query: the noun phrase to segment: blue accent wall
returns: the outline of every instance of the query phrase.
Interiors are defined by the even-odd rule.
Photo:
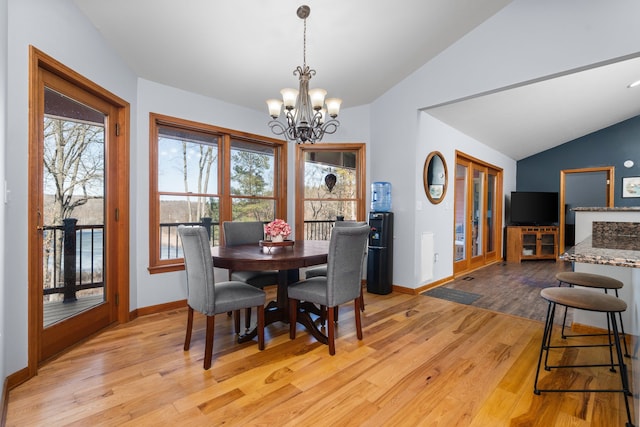
[[[517,162],[516,185],[517,191],[548,191],[559,192],[560,170],[610,166],[615,166],[614,201],[614,207],[640,206],[640,198],[621,198],[622,178],[632,176],[640,177],[640,115],[632,118],[524,159]],[[628,169],[622,164],[627,160],[632,160],[635,165]]]

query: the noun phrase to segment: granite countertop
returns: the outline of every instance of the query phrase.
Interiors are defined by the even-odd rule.
[[[634,206],[630,207],[576,207],[571,209],[571,211],[578,212],[635,212],[640,211],[640,206]]]
[[[593,244],[592,236],[579,243],[558,257],[562,260],[570,262],[576,262],[607,265],[615,266],[640,268],[640,250],[620,249],[603,248]]]

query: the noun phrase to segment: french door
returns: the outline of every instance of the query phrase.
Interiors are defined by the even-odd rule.
[[[29,171],[29,186],[32,190],[29,197],[29,306],[30,314],[29,359],[30,371],[35,371],[37,364],[116,321],[127,321],[128,315],[128,151],[123,129],[127,123],[128,105],[82,78],[32,47],[31,56],[31,117]]]
[[[454,195],[455,199],[454,214],[454,276],[497,261],[501,255],[502,203],[502,170],[479,160],[457,152],[454,182]]]

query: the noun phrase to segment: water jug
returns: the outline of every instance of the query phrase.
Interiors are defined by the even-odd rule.
[[[391,202],[391,182],[375,182],[371,184],[371,210],[379,212],[387,212],[391,210],[392,203]]]

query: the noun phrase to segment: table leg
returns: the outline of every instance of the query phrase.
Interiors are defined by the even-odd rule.
[[[299,269],[294,269],[290,270],[279,270],[278,275],[277,297],[275,301],[270,301],[265,308],[265,326],[279,321],[288,323],[289,319],[288,314],[288,299],[287,288],[289,283],[296,283],[299,279]],[[242,335],[239,335],[237,342],[242,343],[250,341],[257,336],[257,329],[255,328],[250,331]]]
[[[314,314],[320,316],[321,313],[319,308],[315,305],[311,303],[307,302],[302,302],[298,305],[299,307],[296,318],[298,323],[302,324],[308,330],[310,334],[316,338],[316,340],[324,344],[328,344],[328,340],[327,336],[322,333],[318,328],[315,321],[312,318],[310,314]]]

